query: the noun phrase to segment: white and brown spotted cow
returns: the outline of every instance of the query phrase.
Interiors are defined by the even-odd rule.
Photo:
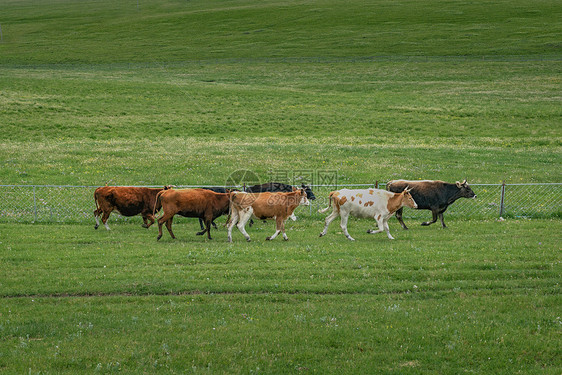
[[[410,189],[406,188],[400,193],[393,193],[385,190],[370,188],[372,189],[343,189],[336,191],[332,191],[329,195],[329,206],[319,211],[321,213],[327,212],[333,203],[333,211],[325,220],[325,226],[323,231],[321,232],[320,237],[326,235],[329,224],[340,215],[341,221],[340,225],[344,233],[349,240],[355,240],[348,234],[347,225],[349,214],[359,218],[371,218],[375,219],[378,225],[379,230],[370,230],[366,233],[376,234],[385,230],[389,239],[394,239],[389,232],[388,219],[399,209],[405,206],[413,208],[418,206],[410,194]]]
[[[262,220],[271,218],[275,218],[276,222],[276,232],[271,236],[266,238],[266,240],[273,240],[281,231],[283,236],[284,240],[288,240],[285,230],[285,222],[299,205],[309,205],[305,189],[297,189],[288,193],[273,193],[269,192],[257,193],[232,192],[230,208],[231,212],[231,219],[228,226],[228,241],[232,243],[232,230],[235,224],[248,242],[251,239],[245,229],[245,225],[253,215]]]

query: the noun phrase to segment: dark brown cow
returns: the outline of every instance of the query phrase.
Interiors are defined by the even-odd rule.
[[[161,188],[131,187],[117,186],[104,186],[96,189],[94,193],[94,197],[96,205],[96,209],[94,212],[96,222],[95,229],[100,226],[98,216],[103,215],[101,220],[107,230],[110,230],[107,221],[111,212],[115,210],[124,216],[132,216],[141,215],[144,221],[143,228],[149,228],[154,222],[154,209],[157,195],[159,192],[169,188],[168,186]],[[157,206],[156,212],[160,211],[160,206]],[[151,220],[149,224],[147,220]]]
[[[417,204],[417,209],[427,209],[432,211],[433,218],[432,221],[424,222],[420,225],[426,226],[435,223],[439,216],[443,228],[447,228],[444,222],[443,214],[449,206],[461,197],[468,198],[476,198],[476,194],[472,190],[466,181],[453,183],[447,183],[442,181],[424,180],[417,181],[399,180],[388,181],[386,186],[386,190],[397,193],[403,191],[406,186],[411,188],[411,195]],[[402,218],[402,213],[403,209],[396,210],[396,217],[404,229],[408,229]]]
[[[165,223],[171,237],[175,239],[172,228],[173,217],[177,214],[186,217],[192,217],[204,219],[205,229],[196,235],[201,235],[207,232],[208,239],[211,239],[210,230],[212,221],[220,216],[229,213],[230,193],[218,193],[204,189],[181,189],[177,190],[166,190],[159,193],[156,198],[155,209],[160,203],[163,210],[163,214],[158,220],[159,233],[157,239],[158,241],[162,236],[162,225]]]

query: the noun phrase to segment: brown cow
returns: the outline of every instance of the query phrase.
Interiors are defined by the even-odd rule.
[[[111,212],[115,210],[124,216],[132,216],[141,215],[144,221],[143,228],[149,228],[154,222],[154,208],[157,194],[161,191],[169,188],[169,185],[162,188],[130,187],[118,186],[104,186],[96,189],[94,193],[94,198],[96,205],[96,209],[94,212],[96,222],[95,229],[100,225],[98,217],[103,214],[102,221],[107,230],[110,230],[107,221]],[[156,212],[160,211],[160,206],[158,206]],[[150,219],[150,224],[146,221]]]
[[[292,192],[286,193],[276,193],[266,192],[257,194],[236,192],[232,193],[231,204],[231,218],[228,228],[228,241],[232,243],[232,228],[236,225],[247,241],[250,241],[250,237],[245,230],[245,225],[253,214],[260,219],[276,218],[276,232],[271,236],[266,238],[266,240],[273,240],[282,231],[284,240],[288,240],[285,231],[285,222],[288,217],[292,215],[294,210],[300,205],[309,205],[306,192],[303,188]]]
[[[173,217],[177,214],[186,217],[192,217],[204,219],[205,229],[196,235],[201,235],[207,232],[208,239],[211,239],[210,230],[212,221],[220,216],[229,213],[230,193],[218,193],[205,189],[181,189],[179,190],[166,190],[159,193],[156,198],[155,207],[155,211],[158,204],[162,204],[163,214],[158,220],[159,233],[157,239],[158,241],[162,236],[162,225],[165,223],[171,237],[175,239],[172,228]]]

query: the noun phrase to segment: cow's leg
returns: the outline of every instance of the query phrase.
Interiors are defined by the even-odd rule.
[[[147,217],[143,215],[142,217],[143,221],[143,224],[141,226],[144,228],[148,228],[148,226]]]
[[[447,228],[444,222],[443,212],[439,213],[438,215],[440,219],[442,224],[442,228]]]
[[[297,219],[297,218],[294,214],[293,212],[289,217],[292,221],[296,221]]]
[[[176,238],[172,230],[173,216],[166,221],[166,227],[172,238],[173,239],[175,239]]]
[[[288,238],[285,232],[285,224],[286,220],[283,220],[282,223],[282,231],[283,237],[285,241],[288,241]]]
[[[405,224],[402,217],[403,209],[404,208],[401,208],[397,210],[395,214],[397,219],[403,228],[403,229],[407,230],[408,228]]]
[[[384,225],[381,219],[379,214],[379,219],[377,219],[377,217],[374,218],[377,224],[379,229],[377,230],[368,230],[367,233],[370,234],[376,234],[382,232],[384,229]]]
[[[102,218],[102,222],[107,230],[110,230],[109,225],[108,227],[107,221],[111,212],[112,211],[104,211]]]
[[[325,219],[325,226],[323,230],[320,235],[320,237],[326,235],[328,227],[331,222],[338,217],[339,214],[335,208],[330,215]]]
[[[272,240],[276,238],[276,237],[283,229],[283,219],[279,217],[276,217],[276,229],[275,233],[271,236],[266,238],[266,240]],[[283,230],[283,233],[284,237],[286,237],[286,236]]]
[[[150,220],[150,223],[149,223],[144,227],[148,229],[150,226],[154,224],[155,220],[154,216],[152,214],[148,214],[147,213],[146,218],[147,219]],[[143,219],[145,219],[145,218],[143,216]],[[146,223],[146,219],[145,221],[145,225]]]
[[[388,223],[388,219],[383,219],[383,226],[389,239],[392,240],[395,238],[390,234],[389,229]]]
[[[345,235],[349,240],[354,241],[354,238],[350,236],[349,232],[348,234],[347,226],[349,214],[342,214],[341,217],[340,226]]]
[[[201,226],[201,231],[197,232],[196,231],[196,235],[203,235],[207,232],[204,219],[200,218],[199,217],[200,228]]]
[[[228,242],[232,242],[232,230],[234,226],[238,222],[239,218],[238,210],[237,209],[233,209],[230,216],[230,220],[228,222],[228,234],[227,239],[228,237]]]
[[[168,222],[169,220],[173,219],[173,215],[167,215],[165,214],[159,218],[158,221],[158,233],[157,240],[161,239],[162,235],[162,225],[166,222],[166,226],[172,237],[173,238],[175,238],[172,233],[171,230],[171,221],[169,225]]]
[[[214,229],[218,229],[216,223],[215,225],[214,219],[211,223],[214,228]]]
[[[436,222],[438,217],[438,215],[437,211],[432,210],[432,214],[433,218],[432,221],[428,222],[424,222],[420,225],[424,226],[427,226],[432,224]]]
[[[100,224],[99,219],[98,217],[102,214],[103,210],[102,212],[101,208],[97,208],[99,209],[94,210],[94,215],[96,223],[95,227],[93,228],[98,229],[98,228]]]
[[[211,231],[212,215],[211,216],[207,216],[205,219],[205,223],[207,235],[208,239],[211,240]]]
[[[250,220],[251,217],[254,210],[250,207],[244,209],[239,212],[240,218],[239,222],[238,222],[237,226],[239,230],[244,236],[249,243],[251,241],[250,237],[246,231],[245,228],[246,223]]]

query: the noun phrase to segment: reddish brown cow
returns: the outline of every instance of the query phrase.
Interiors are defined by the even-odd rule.
[[[132,216],[141,215],[144,221],[143,228],[149,228],[154,222],[154,209],[157,195],[159,192],[169,188],[168,186],[161,188],[129,187],[117,186],[104,186],[96,189],[94,193],[94,197],[96,205],[96,209],[94,212],[96,222],[95,229],[100,225],[98,217],[103,214],[102,221],[107,230],[110,230],[107,221],[111,212],[115,210],[124,216]],[[160,206],[157,206],[156,212],[160,211]],[[151,220],[149,224],[147,220]]]
[[[159,193],[156,198],[155,209],[160,203],[163,210],[163,214],[158,220],[159,233],[157,239],[158,241],[162,236],[162,226],[165,222],[171,237],[175,239],[172,228],[173,217],[177,214],[186,217],[192,217],[204,219],[205,229],[196,235],[201,235],[207,232],[208,239],[211,239],[210,230],[212,221],[220,216],[229,213],[230,193],[218,193],[204,189],[182,189],[178,190],[166,190]]]
[[[284,240],[288,240],[285,231],[284,225],[287,218],[292,215],[295,209],[300,205],[309,205],[306,192],[303,188],[289,193],[274,193],[266,192],[257,194],[236,192],[232,193],[231,204],[231,219],[228,226],[228,241],[232,243],[232,230],[235,224],[249,242],[250,237],[245,230],[245,225],[253,214],[260,219],[276,218],[276,232],[271,236],[266,238],[266,240],[273,240],[281,231],[283,236]]]

